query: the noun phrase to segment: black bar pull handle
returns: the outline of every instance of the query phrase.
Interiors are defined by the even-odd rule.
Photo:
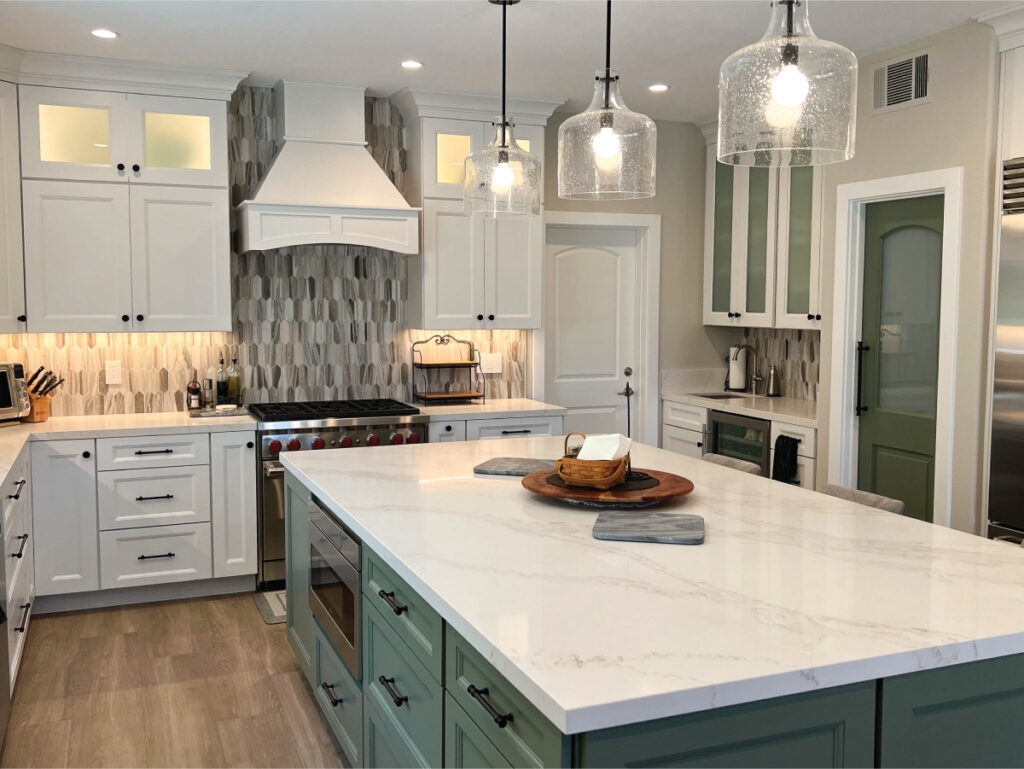
[[[154,555],[139,555],[138,560],[158,559],[167,558],[171,558],[175,557],[175,552],[167,552],[169,553]]]
[[[489,693],[488,687],[478,688],[471,684],[467,686],[467,692],[483,707],[488,714],[492,718],[499,728],[505,728],[509,722],[513,721],[513,714],[509,713],[503,714],[498,712],[486,697]]]
[[[378,680],[392,698],[396,707],[401,707],[402,703],[407,703],[409,700],[408,696],[400,695],[393,686],[395,682],[395,678],[387,678],[382,674],[378,679]]]
[[[136,456],[152,455],[161,454],[172,454],[174,450],[170,448],[165,449],[155,450],[137,450],[134,452]]]
[[[383,588],[378,591],[378,596],[387,603],[394,613],[394,614],[399,616],[404,612],[408,612],[408,606],[398,604],[394,599],[395,594],[394,591],[386,592]]]
[[[15,484],[17,491],[13,494],[6,495],[8,499],[19,500],[23,489],[28,480],[22,479]]]
[[[137,496],[135,501],[167,500],[174,499],[174,494],[164,494],[166,495],[150,496]]]
[[[334,685],[325,682],[321,682],[321,688],[326,694],[332,706],[336,707],[342,703],[344,699],[335,697],[334,692]]]
[[[868,410],[867,406],[862,405],[862,389],[863,367],[863,357],[864,353],[870,351],[870,347],[862,342],[858,340],[856,349],[857,353],[856,395],[855,415],[859,417]]]
[[[519,430],[502,430],[501,433],[503,435],[526,434],[532,433],[532,429],[521,429]]]
[[[19,550],[11,555],[12,558],[22,558],[29,538],[29,535],[26,533],[15,538],[21,540]]]
[[[31,603],[26,603],[19,606],[22,610],[22,618],[19,626],[15,628],[15,631],[23,633],[26,631],[28,615],[31,607]]]

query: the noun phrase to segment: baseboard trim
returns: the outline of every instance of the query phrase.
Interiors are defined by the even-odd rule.
[[[166,601],[255,591],[256,575],[234,577],[124,588],[57,595],[37,596],[32,608],[33,615]]]

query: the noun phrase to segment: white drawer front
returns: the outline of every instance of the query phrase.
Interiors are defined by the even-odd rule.
[[[428,442],[432,443],[445,442],[457,442],[466,440],[466,421],[453,421],[451,422],[433,422],[428,425]]]
[[[466,427],[466,439],[470,440],[546,436],[563,434],[562,417],[557,417],[488,419],[484,420],[468,420]]]
[[[771,425],[771,446],[774,451],[776,440],[781,434],[799,440],[798,455],[809,458],[816,458],[816,429],[788,424],[783,422],[773,421]]]
[[[16,507],[28,506],[28,501],[30,497],[30,488],[31,481],[30,474],[29,451],[23,450],[0,487],[0,504],[2,508],[4,526],[8,525]]]
[[[31,550],[27,550],[23,565],[18,571],[13,585],[9,587],[8,612],[8,649],[11,691],[13,691],[28,632],[34,599],[33,568]]]
[[[199,523],[106,531],[100,533],[101,588],[108,589],[212,578],[211,531],[209,523]]]
[[[811,490],[815,490],[815,480],[816,462],[814,459],[797,455],[797,468],[795,485]],[[774,467],[775,452],[772,449],[771,456],[772,467]]]
[[[9,605],[13,606],[13,593],[23,571],[33,572],[33,546],[31,526],[32,521],[30,509],[26,506],[19,506],[18,512],[10,519],[4,536],[7,589],[7,596]],[[31,574],[28,579],[34,579]]]
[[[663,423],[684,429],[700,432],[707,424],[707,408],[703,407],[677,403],[665,400],[663,404]]]
[[[110,471],[98,473],[99,522],[101,531],[136,527],[205,522],[210,520],[210,469],[205,466],[188,466],[179,468],[162,468]]]
[[[664,449],[699,459],[703,454],[704,436],[702,432],[678,428],[672,425],[664,424],[662,430],[663,434],[662,445]]]
[[[146,436],[97,439],[97,469],[101,471],[139,468],[172,467],[191,465],[209,464],[209,434],[187,434]]]

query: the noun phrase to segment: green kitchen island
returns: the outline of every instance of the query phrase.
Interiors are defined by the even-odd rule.
[[[590,534],[597,512],[536,498],[513,477],[474,476],[473,467],[495,456],[554,458],[561,452],[561,437],[315,451],[284,456],[288,522],[288,637],[348,761],[362,766],[1024,766],[1024,550],[640,445],[632,453],[634,465],[679,473],[695,482],[694,493],[661,509],[703,515],[707,542],[698,547],[597,541]],[[346,667],[309,609],[311,503],[362,540],[359,663]]]

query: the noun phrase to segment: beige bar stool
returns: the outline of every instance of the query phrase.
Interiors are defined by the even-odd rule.
[[[712,453],[707,453],[702,456],[702,460],[714,464],[747,473],[757,475],[761,475],[761,467],[755,463],[743,460]]]
[[[897,514],[902,514],[904,510],[904,502],[869,492],[838,486],[828,483],[823,490],[825,494]]]

